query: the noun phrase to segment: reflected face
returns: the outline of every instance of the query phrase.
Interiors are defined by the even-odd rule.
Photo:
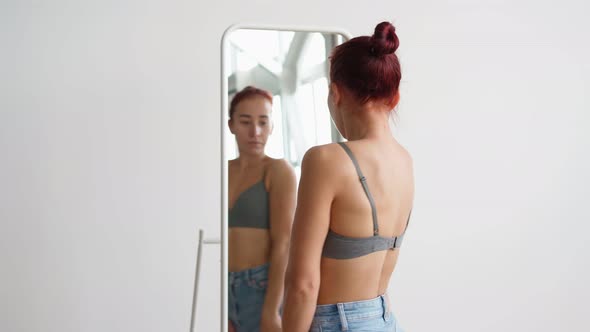
[[[240,154],[264,154],[264,149],[269,136],[272,132],[272,125],[271,118],[272,106],[269,100],[260,96],[253,96],[243,100],[236,106],[235,111],[232,117],[229,121],[229,126],[231,131],[235,136]]]

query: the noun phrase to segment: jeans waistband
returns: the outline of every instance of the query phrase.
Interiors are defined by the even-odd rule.
[[[230,284],[233,280],[240,279],[249,279],[264,275],[268,272],[268,269],[270,264],[269,263],[265,263],[265,264],[247,269],[228,273],[228,277]]]
[[[372,299],[340,303],[332,304],[316,305],[316,314],[320,314],[334,312],[340,308],[346,311],[347,310],[369,308],[382,306],[386,309],[388,309],[388,299],[386,293]]]
[[[318,305],[317,304],[312,325],[321,324],[324,322],[334,322],[334,320],[339,321],[344,330],[348,330],[348,324],[357,321],[361,321],[381,316],[387,321],[391,320],[389,300],[387,294],[384,294],[372,299],[332,304]]]

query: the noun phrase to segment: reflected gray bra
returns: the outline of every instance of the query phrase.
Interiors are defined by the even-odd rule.
[[[233,206],[229,211],[228,216],[228,221],[229,227],[243,227],[265,229],[270,229],[269,212],[269,198],[264,183],[264,175],[262,180],[254,184],[239,195]]]
[[[339,142],[339,144],[346,152],[352,161],[355,167],[363,188],[371,206],[374,232],[373,237],[363,238],[359,238],[344,236],[329,230],[324,245],[322,255],[324,257],[338,259],[348,259],[363,256],[377,251],[388,250],[393,250],[400,247],[411,216],[411,210],[404,231],[400,236],[392,237],[385,237],[379,236],[376,207],[372,196],[367,185],[366,180],[361,171],[358,163],[352,152],[346,144]]]

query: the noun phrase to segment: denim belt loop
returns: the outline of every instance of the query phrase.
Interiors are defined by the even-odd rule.
[[[341,330],[344,331],[348,331],[348,325],[347,320],[344,309],[344,305],[342,303],[338,303],[337,306],[340,320],[341,324]]]
[[[391,311],[390,305],[389,298],[386,293],[385,295],[381,295],[383,306],[383,319],[387,322],[389,322],[391,320],[390,309]]]

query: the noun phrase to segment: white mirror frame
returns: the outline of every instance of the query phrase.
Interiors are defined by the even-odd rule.
[[[268,25],[252,24],[235,24],[226,29],[222,37],[221,44],[221,110],[220,114],[221,130],[221,190],[221,220],[220,235],[221,243],[220,247],[221,265],[221,285],[220,289],[221,301],[221,331],[224,332],[228,330],[228,321],[227,298],[228,294],[227,285],[228,267],[227,269],[228,255],[227,239],[228,229],[227,225],[228,221],[227,209],[228,209],[227,184],[228,175],[227,158],[225,154],[225,130],[227,130],[228,94],[228,83],[226,78],[228,65],[227,64],[229,45],[228,41],[231,33],[236,30],[245,29],[262,30],[285,31],[317,32],[324,33],[339,34],[343,36],[345,40],[349,40],[353,37],[346,30],[328,27]]]

